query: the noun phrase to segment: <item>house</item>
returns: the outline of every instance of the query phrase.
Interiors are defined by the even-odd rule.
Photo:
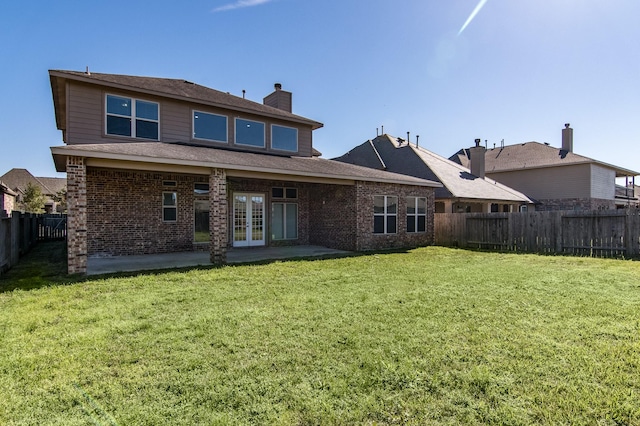
[[[16,202],[16,198],[18,194],[1,181],[0,182],[0,216],[5,216],[11,214],[11,212],[15,210]]]
[[[487,149],[485,153],[485,168],[487,176],[526,194],[537,201],[536,210],[588,210],[611,209],[627,207],[631,203],[637,203],[638,194],[634,192],[635,178],[640,172],[629,170],[586,157],[573,152],[573,129],[567,123],[562,131],[562,148],[553,147],[546,143],[530,142]],[[449,159],[467,167],[471,161],[471,153],[469,149],[461,149]],[[616,196],[616,179],[625,178],[628,183],[624,196]]]
[[[16,203],[14,208],[18,208],[18,206],[22,201],[26,189],[29,184],[34,185],[40,189],[45,198],[45,202],[43,207],[46,213],[58,213],[63,211],[64,207],[56,201],[57,194],[66,189],[66,179],[53,177],[34,177],[28,170],[21,168],[14,168],[0,177],[0,181],[2,181],[16,193]]]
[[[435,213],[462,212],[521,211],[532,205],[533,201],[523,194],[484,176],[484,169],[482,161],[477,160],[477,169],[471,170],[426,149],[407,140],[384,134],[361,144],[334,160],[407,175],[439,182],[443,185],[435,190]],[[479,146],[472,149],[485,150]],[[484,160],[483,154],[480,158]]]
[[[313,131],[323,127],[321,123],[292,113],[292,95],[279,85],[260,103],[202,86],[186,80],[57,70],[50,70],[50,78],[57,126],[61,131],[65,145],[51,148],[56,170],[67,172],[68,236],[68,269],[70,273],[85,273],[89,256],[112,256],[208,250],[212,264],[225,264],[227,251],[262,246],[295,245],[318,245],[338,249],[359,251],[432,244],[433,238],[434,189],[441,184],[427,180],[320,158],[312,143]]]

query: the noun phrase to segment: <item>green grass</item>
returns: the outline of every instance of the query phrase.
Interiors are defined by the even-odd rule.
[[[640,424],[640,263],[630,261],[488,253],[432,247],[403,252],[326,260],[278,262],[268,264],[156,273],[67,282],[59,275],[38,273],[38,264],[50,262],[53,250],[32,253],[39,261],[26,260],[0,281],[0,424],[128,425],[259,424],[586,424],[609,425]],[[33,274],[37,285],[30,286],[26,275]]]

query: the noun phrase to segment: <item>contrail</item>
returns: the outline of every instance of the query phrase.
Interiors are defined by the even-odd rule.
[[[463,32],[468,25],[475,17],[486,3],[489,0],[480,0],[479,2],[472,12],[459,31],[458,34],[459,35]]]

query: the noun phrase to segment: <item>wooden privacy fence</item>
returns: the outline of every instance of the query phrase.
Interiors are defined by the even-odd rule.
[[[520,213],[435,213],[435,241],[436,245],[506,251],[554,254],[568,254],[597,257],[623,257],[627,258],[640,257],[640,209],[623,209],[625,210],[532,212]]]
[[[66,238],[67,224],[67,218],[66,214],[43,214],[38,216],[37,222],[38,228],[38,240],[42,241],[55,240],[63,240]]]
[[[41,215],[22,213],[14,211],[10,216],[4,215],[0,215],[0,274],[9,269],[17,263],[20,257],[27,253],[38,241],[42,241],[66,238],[66,215],[45,214]]]

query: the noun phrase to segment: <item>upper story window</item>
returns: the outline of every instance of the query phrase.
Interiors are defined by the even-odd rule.
[[[159,103],[112,95],[106,95],[106,134],[138,138],[157,140],[159,139]]]
[[[211,141],[227,143],[227,117],[220,115],[193,110],[193,137],[196,139],[202,139]]]
[[[294,128],[277,125],[271,125],[271,147],[275,149],[296,152],[298,151],[298,130]]]
[[[235,143],[239,145],[246,145],[263,148],[265,147],[265,123],[259,122],[239,118],[235,118]]]

